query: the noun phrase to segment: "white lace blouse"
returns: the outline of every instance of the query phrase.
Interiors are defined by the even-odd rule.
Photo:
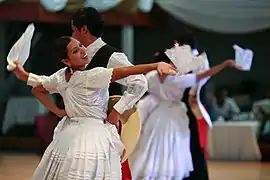
[[[113,69],[110,69],[99,67],[93,69],[84,71],[78,71],[74,72],[69,81],[66,81],[65,76],[65,72],[66,68],[61,69],[52,75],[42,81],[43,87],[50,93],[59,93],[63,98],[67,115],[72,118],[75,117],[87,117],[101,119],[105,119],[107,116],[107,107],[109,96],[108,90],[112,74]]]

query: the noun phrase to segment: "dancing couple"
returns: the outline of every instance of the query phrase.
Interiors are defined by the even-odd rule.
[[[179,76],[175,76],[175,65],[167,58],[159,58],[156,63],[132,66],[125,54],[106,44],[101,38],[104,23],[100,13],[93,8],[88,7],[79,10],[73,15],[71,24],[73,31],[73,37],[61,37],[55,42],[54,51],[59,60],[67,66],[50,76],[40,76],[24,71],[23,67],[18,64],[14,72],[18,79],[25,81],[33,87],[32,91],[42,104],[58,116],[63,118],[56,129],[53,140],[47,148],[33,176],[33,180],[48,180],[52,179],[63,180],[94,180],[109,180],[131,179],[129,172],[128,162],[126,161],[121,173],[121,158],[124,148],[117,131],[119,117],[126,110],[132,108],[147,90],[151,93],[146,98],[157,103],[152,113],[149,111],[150,105],[142,100],[138,106],[142,111],[144,123],[142,137],[138,145],[139,149],[135,153],[144,155],[138,158],[147,163],[144,165],[146,174],[139,169],[134,160],[133,164],[134,179],[176,179],[180,180],[188,176],[193,169],[193,165],[189,147],[190,135],[185,105],[180,101],[185,88],[194,86],[201,80],[215,74],[226,67],[235,67],[234,62],[229,60],[207,71]],[[113,81],[128,86],[127,90],[108,116],[107,109],[109,94],[109,86]],[[57,93],[61,95],[66,109],[61,109],[51,102],[47,95],[49,93]],[[147,159],[142,147],[150,153]],[[156,114],[159,110],[164,114]],[[147,79],[141,74],[147,74]],[[150,139],[147,143],[146,136]],[[160,161],[155,157],[161,157]]]

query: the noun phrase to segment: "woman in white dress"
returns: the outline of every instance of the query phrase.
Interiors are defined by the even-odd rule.
[[[178,76],[160,76],[156,71],[152,71],[145,75],[148,81],[148,95],[138,102],[138,107],[141,113],[142,121],[142,132],[138,143],[129,160],[132,176],[136,180],[181,180],[184,178],[189,176],[189,174],[193,169],[192,159],[190,151],[190,138],[189,121],[185,104],[181,101],[185,88],[194,86],[201,80],[219,72],[226,67],[236,67],[234,61],[228,60],[204,72],[196,74],[189,74]],[[168,63],[172,63],[163,51],[156,56],[158,60],[162,60]]]
[[[133,74],[142,74],[150,71],[156,69],[162,74],[176,74],[172,66],[165,63],[159,63],[125,67],[110,69],[99,67],[89,70],[84,70],[86,66],[90,61],[83,46],[76,40],[70,37],[61,37],[56,44],[56,52],[58,56],[68,67],[61,69],[46,79],[38,86],[32,89],[34,95],[51,111],[59,116],[68,116],[69,118],[64,117],[62,121],[65,127],[56,131],[55,137],[46,150],[33,176],[33,180],[121,180],[121,166],[120,159],[124,147],[120,139],[115,126],[109,123],[103,123],[107,116],[107,106],[109,97],[108,88],[110,83]],[[48,99],[47,92],[52,93],[58,93],[63,97],[65,110],[59,108]],[[27,81],[29,74],[24,71],[22,67],[18,65],[14,72],[19,79]],[[116,121],[110,123],[117,124],[118,120],[116,117]]]

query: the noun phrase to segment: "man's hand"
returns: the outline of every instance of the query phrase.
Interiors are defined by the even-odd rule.
[[[13,72],[18,79],[25,81],[29,80],[28,79],[29,74],[25,71],[23,67],[16,61],[14,62],[16,66],[16,67],[13,71]]]
[[[118,122],[120,118],[120,113],[119,113],[113,108],[111,112],[107,118],[108,122],[109,122],[114,125],[118,128],[119,126]]]
[[[159,62],[157,68],[157,70],[160,76],[165,75],[176,75],[175,67],[173,65],[163,62]]]

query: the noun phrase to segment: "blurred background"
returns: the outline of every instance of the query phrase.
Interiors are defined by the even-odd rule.
[[[103,12],[106,25],[104,32],[103,40],[109,44],[125,52],[133,64],[152,63],[155,52],[170,46],[175,37],[188,31],[193,33],[197,37],[199,51],[207,53],[211,66],[215,65],[235,56],[232,46],[237,43],[240,47],[252,49],[254,53],[254,57],[251,71],[243,72],[230,69],[225,70],[211,79],[205,87],[208,109],[214,124],[208,135],[208,144],[206,152],[210,163],[210,171],[212,179],[223,179],[217,175],[221,170],[232,169],[240,167],[230,163],[225,165],[219,162],[229,161],[240,162],[244,168],[238,172],[252,179],[269,179],[270,175],[262,175],[262,172],[270,171],[270,166],[259,163],[270,161],[270,60],[268,56],[270,45],[270,0],[236,0],[232,1],[224,0],[199,1],[181,0],[40,0],[0,0],[0,153],[0,180],[2,175],[7,179],[14,179],[14,167],[16,163],[19,169],[23,166],[27,168],[25,179],[29,179],[44,150],[52,139],[53,129],[60,120],[48,111],[31,95],[31,89],[22,82],[16,79],[14,75],[6,70],[6,57],[11,47],[23,33],[29,23],[34,22],[36,30],[32,40],[31,53],[25,67],[27,71],[42,75],[50,75],[61,67],[60,63],[52,54],[52,43],[58,36],[71,35],[70,16],[77,9],[84,6],[92,6]],[[61,104],[60,98],[56,96],[51,96],[55,103]],[[247,161],[252,161],[252,166],[243,162]],[[250,175],[246,171],[255,173]]]

